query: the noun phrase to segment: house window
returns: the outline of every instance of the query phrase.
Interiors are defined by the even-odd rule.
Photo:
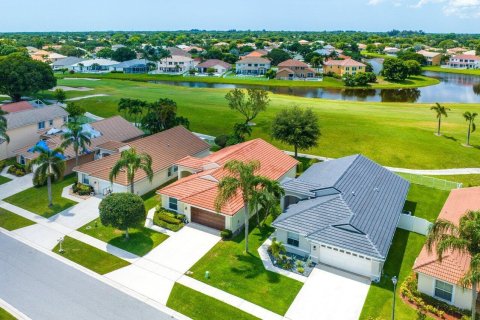
[[[86,174],[82,174],[82,183],[88,185],[89,185],[89,176]]]
[[[66,123],[68,119],[67,116],[64,116],[63,118],[63,122]]]
[[[435,280],[435,291],[434,293],[435,297],[439,298],[446,301],[450,302],[452,301],[453,289],[453,285],[437,280]]]
[[[178,207],[178,200],[174,198],[171,198],[170,196],[169,201],[169,209],[176,211],[177,211]]]
[[[38,129],[44,129],[45,127],[45,121],[41,121],[43,122],[39,122],[38,125]]]
[[[53,126],[53,119],[51,120],[49,120],[49,126]]]
[[[168,168],[168,174],[167,172],[168,177],[171,177],[173,174],[174,173],[178,172],[178,166],[173,166]]]
[[[287,244],[291,245],[292,246],[298,247],[299,245],[299,235],[295,233],[288,232],[287,235]]]

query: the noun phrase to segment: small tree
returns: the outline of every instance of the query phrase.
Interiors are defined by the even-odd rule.
[[[440,103],[436,103],[436,105],[431,107],[430,109],[435,111],[436,112],[436,116],[438,120],[437,131],[437,135],[439,136],[441,135],[440,131],[441,127],[441,122],[442,116],[447,117],[448,117],[448,115],[447,111],[450,111],[450,108],[448,108],[439,104]]]
[[[297,106],[293,106],[280,111],[276,116],[273,121],[271,134],[273,138],[294,147],[295,157],[298,157],[298,149],[308,149],[318,145],[318,140],[321,135],[318,118],[314,112],[310,109],[302,109]]]
[[[64,133],[62,137],[63,141],[61,145],[62,148],[66,148],[72,146],[74,150],[75,154],[75,165],[78,166],[79,151],[85,152],[87,149],[87,145],[89,146],[91,143],[90,136],[91,136],[89,132],[84,132],[82,126],[77,123],[73,122],[68,125],[68,131]]]
[[[476,125],[474,121],[475,119],[478,114],[474,112],[475,113],[468,112],[468,111],[464,113],[463,116],[468,123],[468,127],[466,145],[469,146],[470,144],[470,136],[476,129]]]
[[[113,193],[102,200],[99,206],[100,222],[106,226],[111,226],[117,229],[125,231],[125,239],[128,240],[129,238],[128,228],[136,227],[140,227],[146,218],[146,212],[143,200],[140,196],[130,193]]]
[[[408,76],[408,70],[403,61],[399,59],[395,58],[389,58],[384,60],[383,68],[382,73],[385,78],[386,79],[390,81],[401,81],[405,80]]]
[[[66,94],[64,90],[60,88],[57,88],[54,92],[54,97],[57,101],[59,103],[64,103],[66,99]]]
[[[206,71],[209,76],[213,76],[216,71],[216,69],[211,67],[208,67]]]
[[[113,183],[113,180],[124,170],[127,177],[127,181],[130,186],[130,192],[134,194],[134,187],[135,175],[137,170],[143,170],[147,176],[147,177],[150,182],[153,180],[152,161],[151,156],[145,153],[138,154],[135,149],[132,148],[127,150],[122,151],[121,154],[120,159],[115,163],[110,172],[109,177],[110,182]]]
[[[270,69],[266,71],[265,76],[266,78],[270,79],[274,79],[276,76],[277,72],[273,69]]]
[[[229,107],[233,110],[235,110],[242,114],[245,118],[245,123],[247,124],[254,119],[260,112],[265,111],[270,101],[267,90],[257,89],[250,89],[244,90],[235,88],[226,94],[225,98],[227,99]]]
[[[69,102],[66,107],[65,109],[69,115],[70,122],[77,123],[79,122],[79,118],[84,115],[86,111],[81,107],[77,104],[73,102]]]
[[[139,99],[121,98],[118,104],[118,111],[124,111],[126,115],[127,115],[135,121],[135,126],[138,126],[139,121],[139,117],[143,114],[144,110],[148,104],[147,103],[147,102]]]

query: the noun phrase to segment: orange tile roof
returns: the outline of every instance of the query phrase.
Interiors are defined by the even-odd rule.
[[[31,104],[27,101],[22,101],[18,102],[1,105],[0,108],[1,110],[8,113],[12,113],[21,111],[34,109],[33,105]]]
[[[441,263],[437,257],[434,248],[430,254],[425,245],[416,260],[413,267],[414,271],[425,274],[456,285],[468,269],[471,257],[468,255],[463,255],[456,252],[449,252],[443,255]],[[465,188],[452,190],[439,215],[438,219],[448,220],[456,224],[458,224],[461,217],[469,210],[480,210],[480,187],[475,187],[471,188]]]
[[[218,187],[218,182],[229,173],[223,167],[225,163],[231,160],[249,161],[255,160],[260,162],[260,169],[255,173],[276,180],[283,176],[291,169],[296,166],[297,161],[272,145],[261,139],[256,139],[225,148],[206,157],[201,159],[201,164],[193,161],[191,158],[185,158],[178,162],[177,165],[182,165],[199,170],[201,165],[204,170],[181,179],[176,182],[157,191],[157,193],[172,197],[196,207],[214,211],[215,207],[214,203],[217,195]],[[243,208],[243,202],[240,190],[221,210],[221,213],[228,215],[233,215]]]
[[[334,65],[343,66],[366,66],[366,65],[362,63],[349,58],[350,59],[340,60],[328,60],[324,62],[324,65],[329,65],[336,66]]]
[[[307,68],[310,66],[306,63],[298,60],[293,59],[289,59],[287,60],[282,62],[278,64],[278,67],[303,67]]]

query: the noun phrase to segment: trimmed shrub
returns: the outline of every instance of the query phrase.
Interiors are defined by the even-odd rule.
[[[304,269],[303,267],[298,267],[297,270],[299,273],[303,274],[305,270]]]
[[[92,186],[80,183],[81,182],[76,182],[78,183],[73,184],[72,189],[74,193],[84,196],[85,195],[89,195],[94,192],[94,190]]]
[[[227,240],[232,238],[232,231],[228,229],[223,229],[225,230],[222,230],[220,234],[223,240]]]
[[[102,200],[99,206],[100,218],[101,223],[105,226],[111,226],[117,229],[126,231],[128,236],[128,228],[135,227],[140,227],[146,218],[146,213],[144,203],[140,196],[130,193],[113,193]]]
[[[227,141],[229,137],[229,136],[224,134],[216,137],[214,141],[216,145],[217,145],[222,148],[223,148],[227,145]]]

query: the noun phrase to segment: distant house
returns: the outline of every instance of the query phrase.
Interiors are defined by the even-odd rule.
[[[134,182],[135,184],[135,193],[142,195],[158,187],[166,182],[177,178],[177,173],[178,169],[175,163],[186,156],[194,156],[200,158],[209,154],[210,145],[183,127],[179,126],[171,129],[126,143],[108,142],[97,147],[105,152],[109,151],[110,155],[88,163],[75,167],[73,171],[78,173],[78,181],[92,186],[96,194],[106,194],[110,192],[129,192],[130,186],[126,174],[123,170],[112,183],[109,180],[109,176],[112,166],[117,162],[121,155],[121,151],[133,148],[139,153],[145,153],[150,155],[152,159],[152,168],[154,175],[152,182],[149,181],[145,173],[141,170],[136,173]]]
[[[103,73],[108,72],[110,71],[110,67],[119,63],[119,62],[113,60],[107,59],[103,59],[97,58],[99,59],[92,59],[79,62],[73,65],[72,66],[72,70],[79,73]]]
[[[66,56],[53,52],[42,50],[31,51],[30,55],[33,60],[36,60],[44,62],[54,62],[58,60],[66,58]]]
[[[177,47],[181,49],[186,52],[191,52],[189,51],[195,50],[197,52],[203,52],[204,50],[203,48],[193,45],[192,46],[186,45],[178,45]]]
[[[303,40],[299,40],[298,43],[301,45],[309,45],[310,43],[310,41],[305,40],[301,39]]]
[[[268,53],[268,51],[263,49],[259,49],[252,51],[245,55],[240,57],[240,59],[249,58],[258,58],[266,56]]]
[[[271,64],[269,59],[258,57],[244,57],[236,62],[236,73],[242,75],[253,75],[255,76],[260,75],[264,75],[269,68],[270,70]]]
[[[309,65],[304,62],[297,60],[293,59],[289,59],[278,64],[278,70],[276,74],[276,79],[287,80],[311,80],[316,79],[316,71],[309,66]]]
[[[81,62],[86,60],[87,59],[76,57],[67,57],[63,59],[60,59],[52,63],[51,64],[53,70],[65,69],[72,70],[73,70],[73,65],[74,65]]]
[[[220,42],[216,43],[212,46],[217,47],[228,47],[229,45],[229,43],[223,42]]]
[[[114,51],[117,51],[118,49],[126,47],[125,45],[119,44],[114,44],[116,45],[112,45],[111,49]]]
[[[115,116],[91,123],[82,125],[82,131],[89,133],[91,144],[84,150],[80,150],[79,159],[79,164],[83,164],[108,155],[112,153],[102,147],[103,144],[110,144],[114,142],[120,143],[132,140],[141,137],[145,133],[120,116]],[[27,164],[34,159],[38,157],[38,153],[33,152],[33,148],[37,145],[43,148],[51,150],[60,147],[63,141],[62,135],[68,130],[65,125],[57,127],[52,127],[40,135],[39,140],[34,143],[25,146],[15,151],[15,155],[18,163],[23,164]],[[66,163],[65,175],[71,174],[75,164],[75,153],[72,146],[70,146],[64,150],[64,159]]]
[[[25,102],[12,106],[6,105],[2,106],[2,110],[10,110],[10,112],[4,116],[7,121],[7,134],[10,139],[10,143],[0,140],[0,160],[12,157],[16,155],[15,151],[27,145],[31,145],[36,143],[44,132],[52,128],[59,128],[68,121],[68,113],[61,107],[57,105],[30,108]]]
[[[156,73],[162,73],[181,74],[187,72],[192,69],[194,69],[197,63],[191,56],[190,54],[179,48],[175,47],[171,47],[166,49],[170,52],[171,57],[165,58],[159,61],[158,60]]]
[[[284,244],[288,252],[310,258],[315,262],[321,263],[367,277],[375,280],[379,280],[396,230],[409,188],[409,182],[378,164],[361,155],[354,155],[313,165],[297,178],[286,179],[282,184],[286,194],[282,201],[284,212],[271,224],[276,228],[275,235],[276,239]]]
[[[401,51],[399,48],[393,47],[385,47],[383,51],[385,54],[395,56]]]
[[[232,68],[232,65],[221,60],[215,59],[210,59],[201,63],[196,66],[197,70],[200,74],[207,74],[209,69],[210,69],[214,70],[213,74],[218,75],[220,75],[228,71]]]
[[[442,53],[428,51],[424,50],[421,50],[416,53],[423,55],[426,59],[427,61],[427,65],[434,66],[439,66],[441,63]]]
[[[4,112],[9,113],[13,113],[27,110],[31,110],[35,108],[35,106],[31,103],[27,101],[19,101],[21,102],[10,103],[2,105],[0,105],[0,109]]]
[[[322,56],[329,56],[334,52],[336,52],[336,48],[329,44],[323,46],[323,48],[313,51],[321,55]]]
[[[354,75],[354,74],[362,72],[366,72],[366,65],[360,62],[356,61],[352,59],[340,60],[335,60],[331,59],[333,60],[328,60],[324,62],[323,70],[324,74],[327,74],[331,72],[336,74],[342,76],[346,74],[350,74]]]
[[[471,258],[470,254],[463,254],[448,252],[439,260],[435,251],[431,252],[424,246],[414,263],[413,270],[418,274],[418,279],[417,290],[425,294],[462,309],[471,309],[472,305],[472,297],[471,286],[464,288],[459,285],[460,280],[468,270]],[[470,210],[475,211],[480,210],[480,187],[453,189],[439,214],[438,219],[447,220],[458,225],[460,218]]]
[[[449,60],[448,65],[449,68],[464,69],[479,69],[480,67],[480,57],[475,55],[465,55],[461,54],[463,55],[456,55],[452,56]]]
[[[463,54],[468,51],[468,49],[460,47],[454,47],[456,48],[451,48],[446,50],[447,55],[459,55]]]
[[[132,59],[134,60],[130,60],[118,63],[113,65],[109,67],[109,71],[121,72],[130,74],[147,73],[148,73],[148,61],[145,59]]]

